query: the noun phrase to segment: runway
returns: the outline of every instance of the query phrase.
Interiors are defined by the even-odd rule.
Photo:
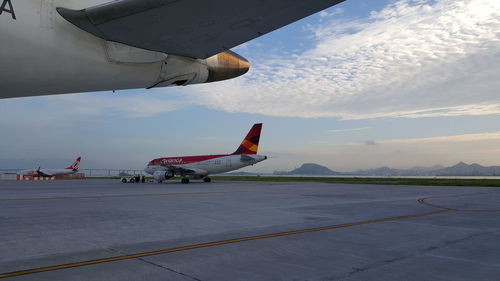
[[[124,184],[114,180],[87,180],[81,181],[29,182],[0,181],[0,278],[7,280],[496,280],[500,273],[500,188],[470,187],[438,187],[324,184],[320,183],[255,183],[233,182],[193,183],[186,185],[170,182],[166,184]]]

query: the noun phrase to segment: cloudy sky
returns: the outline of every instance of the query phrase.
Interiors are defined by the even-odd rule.
[[[459,161],[476,162],[485,165],[500,165],[500,1],[482,0],[365,0],[349,0],[343,3],[240,46],[234,50],[252,62],[250,73],[234,80],[184,87],[80,94],[0,100],[0,159],[19,160],[36,163],[49,163],[48,159],[71,160],[78,155],[83,155],[82,168],[142,168],[149,159],[162,156],[226,153],[234,150],[253,123],[264,122],[260,151],[272,158],[246,171],[267,171],[291,169],[305,162],[315,162],[339,171],[386,166],[405,168],[416,166],[451,165]]]

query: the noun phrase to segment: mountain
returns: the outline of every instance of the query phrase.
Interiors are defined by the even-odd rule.
[[[350,175],[371,176],[401,176],[410,173],[406,170],[395,169],[387,167],[382,167],[380,168],[363,170],[359,170],[354,172],[347,173],[345,173]]]
[[[495,166],[485,167],[475,163],[469,165],[465,163],[461,162],[453,166],[445,168],[435,171],[435,175],[440,176],[500,176],[500,166]]]
[[[376,169],[362,170],[357,171],[347,174],[351,175],[374,176],[500,176],[500,167],[498,166],[485,167],[478,164],[468,164],[461,162],[453,166],[447,167],[440,166],[426,167],[417,167],[409,169],[395,169],[384,167]]]
[[[333,171],[328,168],[327,167],[312,163],[305,163],[300,167],[288,172],[282,171],[278,171],[274,172],[274,174],[279,175],[340,175],[341,173]]]
[[[444,168],[443,166],[437,165],[432,167],[416,167],[408,169],[397,169],[386,167],[378,168],[374,169],[360,170],[354,172],[346,173],[350,175],[369,176],[430,176],[435,175],[435,172]]]
[[[301,167],[288,172],[286,171],[275,171],[274,175],[338,175],[361,176],[381,176],[386,177],[409,176],[500,176],[500,166],[485,167],[478,164],[468,164],[461,162],[453,166],[445,167],[438,165],[430,167],[416,167],[408,169],[397,169],[386,167],[348,172],[342,173],[330,170],[329,168],[317,164],[309,163],[303,164]]]
[[[434,166],[428,167],[418,166],[410,168],[409,170],[420,171],[432,171],[442,169],[447,167],[440,165],[436,165]]]

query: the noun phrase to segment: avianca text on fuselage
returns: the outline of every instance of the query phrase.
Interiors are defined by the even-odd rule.
[[[16,17],[13,5],[12,4],[11,0],[3,0],[3,1],[0,7],[0,15],[4,14],[10,14],[12,18],[12,19],[16,20]]]
[[[163,158],[165,159],[162,159],[161,164],[167,165],[174,164],[186,164],[184,163],[183,163],[183,159],[181,158],[175,158],[171,159],[167,158]]]
[[[150,161],[145,169],[147,173],[152,174],[157,182],[161,182],[170,178],[176,175],[181,175],[183,183],[188,183],[190,179],[202,179],[206,182],[212,181],[208,176],[212,174],[224,173],[242,168],[246,166],[253,165],[267,159],[267,156],[257,154],[258,147],[262,125],[263,124],[259,123],[254,125],[240,145],[234,153],[230,154],[172,157],[158,158]]]
[[[206,155],[204,156],[185,156],[181,158],[176,157],[168,158],[160,158],[153,160],[149,163],[149,165],[153,164],[154,165],[162,165],[166,166],[171,165],[182,165],[189,164],[197,162],[205,161],[213,159],[223,157],[228,155]]]

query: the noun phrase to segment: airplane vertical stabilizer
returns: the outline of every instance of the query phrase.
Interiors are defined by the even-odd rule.
[[[254,124],[247,135],[238,148],[233,154],[257,154],[258,146],[261,132],[262,124],[263,123],[256,123],[258,124]]]
[[[78,157],[73,164],[66,168],[65,169],[76,171],[79,169],[79,165],[81,160],[81,157]]]

